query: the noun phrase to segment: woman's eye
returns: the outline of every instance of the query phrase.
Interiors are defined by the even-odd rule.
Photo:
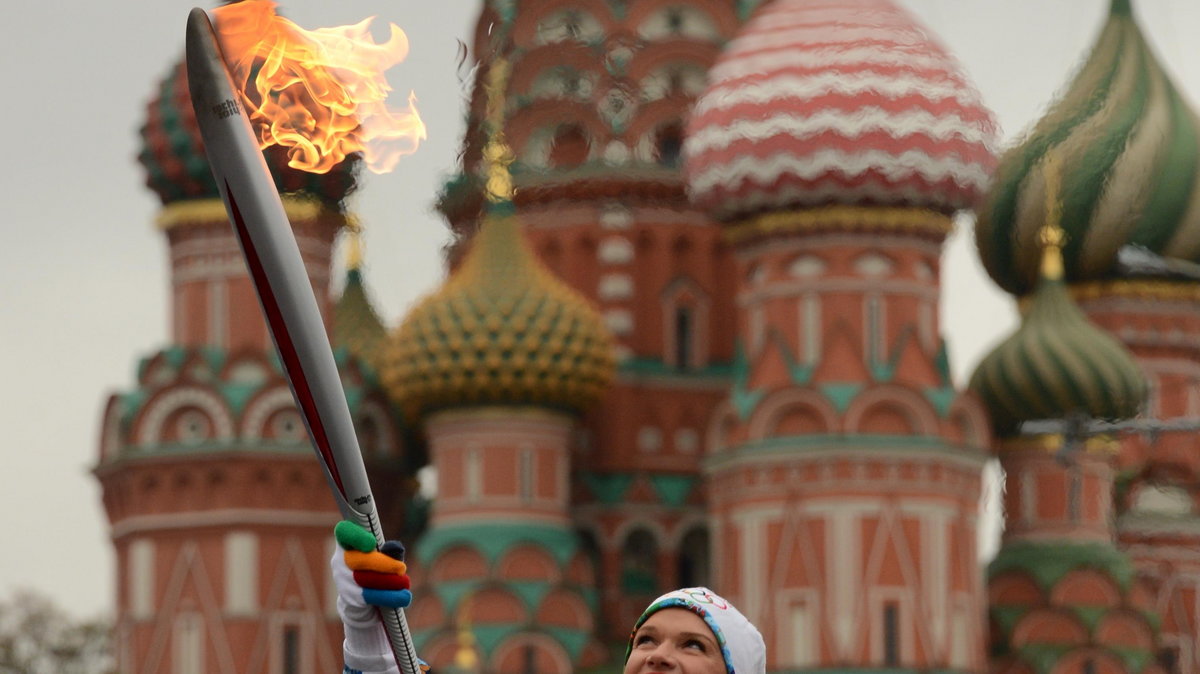
[[[649,643],[653,644],[653,639],[647,635],[641,635],[635,638],[635,646],[638,646]]]
[[[692,639],[685,642],[684,645],[685,648],[693,648],[697,649],[702,652],[706,651],[704,643],[698,640]]]

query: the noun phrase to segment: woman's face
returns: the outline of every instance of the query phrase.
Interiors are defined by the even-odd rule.
[[[624,674],[724,674],[726,670],[724,659],[713,633],[701,617],[684,608],[667,608],[655,612],[638,629],[634,636],[632,648],[624,669]]]

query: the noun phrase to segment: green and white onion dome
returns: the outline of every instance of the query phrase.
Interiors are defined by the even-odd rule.
[[[980,397],[990,413],[997,437],[1017,435],[1021,423],[1026,421],[1068,418],[1079,415],[1094,419],[1109,420],[1127,419],[1136,415],[1147,394],[1146,381],[1130,353],[1108,333],[1093,325],[1071,299],[1061,274],[1061,255],[1056,245],[1046,252],[1051,272],[1045,274],[1031,297],[1021,325],[1017,331],[986,356],[972,376],[969,388]]]
[[[1130,0],[1113,0],[1108,20],[1094,48],[1062,96],[1019,144],[1002,155],[996,178],[978,214],[976,240],[984,266],[995,281],[1008,292],[1023,296],[1037,285],[1040,252],[1036,242],[1041,225],[1045,186],[1043,176],[1035,169],[1053,147],[1063,163],[1063,222],[1068,241],[1064,251],[1066,281],[1073,282],[1114,278],[1118,250],[1128,245],[1139,245],[1162,256],[1200,262],[1200,121],[1162,68],[1134,18]]]

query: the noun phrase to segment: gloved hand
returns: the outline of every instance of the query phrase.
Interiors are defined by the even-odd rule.
[[[335,537],[338,543],[331,560],[331,566],[338,593],[337,609],[345,628],[344,659],[347,670],[367,673],[398,674],[390,644],[375,607],[406,608],[412,600],[403,547],[399,542],[389,541],[377,551],[375,536],[354,522],[342,520],[335,528]]]

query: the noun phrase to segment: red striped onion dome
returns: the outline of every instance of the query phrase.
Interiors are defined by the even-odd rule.
[[[891,0],[773,0],[760,9],[725,50],[710,73],[710,85],[693,108],[684,147],[686,177],[693,202],[725,221],[769,211],[836,205],[877,205],[914,207],[949,213],[972,206],[986,188],[995,160],[992,150],[997,130],[993,118],[948,52],[908,13]]]
[[[148,105],[146,120],[140,131],[142,146],[137,158],[146,170],[146,185],[156,193],[164,204],[193,199],[219,199],[219,193],[211,173],[190,98],[185,64],[181,62],[174,66],[159,85],[158,94]],[[325,174],[315,174],[288,167],[287,149],[272,145],[264,154],[278,190],[285,193],[299,193],[332,204],[338,203],[355,190],[359,158],[347,159]]]

